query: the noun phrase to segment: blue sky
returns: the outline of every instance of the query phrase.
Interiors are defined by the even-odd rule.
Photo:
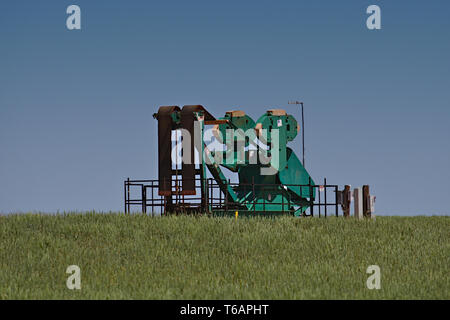
[[[316,181],[326,177],[331,184],[359,186],[369,184],[377,198],[376,213],[382,215],[448,214],[448,183],[450,176],[449,120],[450,116],[450,25],[448,1],[114,1],[18,1],[0,2],[0,212],[75,210],[123,210],[122,185],[124,178],[155,178],[157,174],[157,124],[152,115],[160,105],[203,104],[213,115],[222,116],[226,110],[241,109],[256,119],[268,109],[274,107],[283,108],[299,118],[300,113],[295,106],[286,104],[290,100],[305,101],[306,125],[306,167]],[[73,3],[81,7],[82,30],[69,31],[66,27],[66,8]],[[373,3],[381,7],[382,30],[366,29],[366,8]],[[300,136],[290,144],[300,157]]]

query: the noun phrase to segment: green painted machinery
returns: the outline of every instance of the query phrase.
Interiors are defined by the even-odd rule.
[[[292,149],[287,145],[298,135],[300,127],[295,118],[280,109],[269,110],[255,121],[243,111],[227,111],[223,117],[216,119],[201,105],[180,107],[175,106],[161,107],[154,116],[158,121],[159,169],[159,195],[164,197],[164,210],[173,212],[194,211],[207,212],[219,215],[237,214],[244,215],[278,215],[287,214],[301,216],[313,202],[315,197],[315,184]],[[238,182],[231,182],[224,174],[223,169],[236,173],[238,177]],[[173,143],[173,131],[183,137]],[[201,200],[196,204],[188,198],[196,197]],[[181,146],[181,153],[179,147],[174,149],[173,144]],[[207,169],[212,178],[208,178]]]

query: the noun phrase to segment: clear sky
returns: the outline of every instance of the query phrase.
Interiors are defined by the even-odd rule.
[[[241,109],[256,119],[271,107],[284,108],[299,119],[298,107],[286,104],[290,100],[305,101],[306,131],[306,168],[317,182],[325,176],[330,184],[371,185],[371,192],[377,196],[376,213],[382,215],[449,214],[450,140],[450,1],[299,1],[195,1],[107,1],[77,0],[39,1],[5,0],[0,2],[0,212],[75,210],[123,210],[123,179],[157,178],[157,122],[151,117],[160,105],[201,104],[217,117],[222,116],[226,110]],[[69,31],[66,27],[66,8],[72,4],[80,5],[82,30]],[[381,30],[368,30],[366,26],[366,7],[375,3],[381,7]],[[301,141],[299,137],[290,144],[300,157]]]

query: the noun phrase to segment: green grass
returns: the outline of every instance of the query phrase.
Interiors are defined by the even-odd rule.
[[[126,216],[119,214],[37,215],[27,214],[0,216],[0,299],[7,299],[416,299],[450,299],[450,217],[379,217],[375,220],[363,221],[339,218],[318,219],[314,218],[241,219],[176,216],[160,218],[137,215]],[[366,288],[367,266],[376,264],[381,267],[381,290],[370,290]],[[66,268],[73,264],[80,266],[82,290],[68,290]]]

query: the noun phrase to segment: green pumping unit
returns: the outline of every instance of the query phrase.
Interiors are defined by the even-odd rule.
[[[162,106],[154,116],[158,121],[158,195],[164,198],[164,211],[169,212],[205,212],[217,215],[278,215],[287,214],[301,216],[313,203],[316,191],[314,182],[292,149],[287,145],[298,136],[300,127],[296,119],[281,109],[268,110],[255,121],[243,111],[227,111],[223,117],[215,119],[202,105],[189,105],[182,108],[175,106]],[[237,174],[238,182],[232,182],[223,174],[225,169]],[[174,148],[173,137],[175,132],[180,137],[174,142],[178,147]]]

